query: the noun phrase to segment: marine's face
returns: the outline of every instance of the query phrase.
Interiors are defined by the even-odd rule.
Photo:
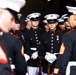
[[[46,29],[49,30],[49,26],[47,24],[44,26],[46,31]]]
[[[65,21],[64,23],[66,27],[69,27],[70,25],[68,21]]]
[[[5,10],[1,9],[0,12],[0,27],[3,32],[9,32],[11,29],[13,24],[15,24],[15,20],[12,14],[7,10]]]
[[[72,28],[76,26],[76,14],[72,14],[74,15],[70,15],[70,18],[69,16],[68,21]]]
[[[55,23],[50,23],[52,24],[48,23],[48,25],[50,29],[50,30],[54,30],[56,27],[58,23],[57,22]]]
[[[38,21],[31,21],[31,25],[35,27],[37,27],[39,23],[39,19]]]
[[[63,29],[61,30],[65,29],[65,24],[61,24],[63,25],[59,25],[60,29]]]

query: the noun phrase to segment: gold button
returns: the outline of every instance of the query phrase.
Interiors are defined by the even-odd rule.
[[[38,37],[35,38],[38,39]]]
[[[38,42],[38,40],[35,41]]]
[[[53,40],[50,41],[53,42]]]
[[[51,48],[53,49],[53,45]]]
[[[53,43],[50,44],[53,45]]]
[[[53,39],[53,37],[50,38]]]
[[[51,50],[51,52],[52,54],[53,50]]]
[[[37,33],[36,30],[35,33]]]
[[[37,36],[37,34],[34,35]]]
[[[55,34],[50,34],[53,36]]]

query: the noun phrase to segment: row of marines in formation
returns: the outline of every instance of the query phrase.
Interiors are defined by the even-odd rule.
[[[67,14],[62,15],[61,17],[57,14],[48,14],[44,16],[44,21],[43,19],[42,23],[44,27],[44,29],[39,27],[40,18],[41,14],[38,12],[34,12],[36,13],[32,13],[28,15],[27,16],[25,19],[26,25],[24,29],[25,30],[19,30],[20,28],[20,21],[18,22],[17,23],[14,27],[10,32],[10,33],[15,35],[19,37],[22,42],[24,46],[24,54],[25,52],[24,56],[26,60],[27,64],[26,74],[31,75],[54,75],[55,63],[57,67],[58,65],[58,69],[60,67],[60,63],[58,63],[56,64],[57,57],[58,57],[61,44],[61,42],[63,34],[69,32],[71,29],[72,31],[72,28],[69,23],[68,20],[69,15]]]
[[[76,12],[76,8],[68,6],[67,7],[68,11],[69,9],[69,14],[64,15],[59,19],[58,20],[59,16],[58,14],[48,14],[44,16],[45,21],[44,19],[43,23],[46,23],[46,25],[44,25],[45,30],[44,30],[41,28],[39,28],[39,21],[41,14],[36,12],[28,15],[26,18],[25,22],[27,22],[26,28],[22,31],[19,30],[20,26],[20,18],[21,14],[17,14],[19,13],[21,8],[25,5],[26,1],[27,0],[0,0],[0,74],[3,75],[25,75],[25,73],[29,75],[49,75],[65,75],[65,73],[69,73],[69,69],[67,72],[66,67],[67,65],[69,60],[74,61],[76,60],[75,55],[76,57],[76,44],[75,46],[76,41],[75,37],[72,36],[75,36],[76,30],[75,25],[76,27],[75,20],[76,22],[75,16]],[[73,68],[72,66],[71,69],[72,71],[75,70],[74,66]],[[68,17],[68,18],[66,17],[67,15]],[[73,73],[76,71],[72,72],[72,73]],[[67,18],[66,20],[64,19]],[[10,30],[10,34],[9,32]],[[71,55],[72,53],[72,57]],[[31,24],[28,24],[29,23]],[[67,75],[69,74],[66,74]],[[76,74],[73,74],[74,75]]]

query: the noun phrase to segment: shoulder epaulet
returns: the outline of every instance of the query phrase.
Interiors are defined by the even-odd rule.
[[[16,37],[17,39],[18,37],[18,36],[10,32],[10,34]]]
[[[65,33],[68,34],[75,30],[74,28],[70,30]]]

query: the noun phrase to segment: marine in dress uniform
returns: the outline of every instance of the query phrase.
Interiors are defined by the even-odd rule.
[[[14,35],[19,38],[19,40],[21,40],[22,43],[24,47],[24,52],[26,53],[24,55],[27,55],[25,56],[25,60],[27,61],[28,57],[30,56],[28,54],[29,53],[29,50],[25,52],[25,50],[27,50],[25,47],[26,47],[26,43],[25,43],[24,34],[20,31],[20,24],[21,24],[21,21],[20,18],[21,18],[22,14],[18,14],[18,18],[15,20],[15,24],[13,25],[12,30],[10,32],[12,35]],[[27,72],[27,69],[26,69],[26,72]],[[25,62],[26,63],[26,62]]]
[[[61,37],[62,37],[60,32],[56,30],[57,23],[58,25],[57,18],[60,16],[57,14],[48,14],[46,15],[45,16],[46,21],[47,19],[47,23],[50,29],[49,32],[46,33],[42,35],[41,46],[40,44],[40,49],[39,49],[41,53],[40,52],[41,56],[45,57],[44,58],[43,65],[43,74],[41,75],[48,75],[47,72],[49,66],[50,68],[50,75],[52,74],[55,62],[54,62],[56,59],[56,55],[54,54],[58,54],[60,47],[61,41]]]
[[[27,59],[26,58],[27,62],[30,58],[30,50],[27,43],[27,39],[25,42],[26,36],[27,38],[27,33],[31,28],[31,24],[30,15],[32,14],[27,15],[27,17],[25,19],[26,26],[25,27],[23,31],[24,39],[24,46],[25,56]],[[26,45],[27,45],[27,46],[26,47]]]
[[[39,25],[39,19],[41,15],[40,13],[36,12],[35,13],[31,13],[30,18],[31,22],[31,26],[32,25],[30,30],[28,30],[27,34],[25,36],[25,41],[26,41],[28,42],[24,45],[29,48],[24,49],[26,50],[26,49],[30,50],[30,58],[27,62],[27,66],[28,64],[27,69],[29,75],[38,75],[39,66],[39,62],[40,60],[38,56],[39,45],[41,44],[40,40],[41,42],[41,35],[42,35],[44,31],[40,28],[38,27]]]
[[[24,46],[25,44],[24,33],[25,35],[28,31],[29,30],[31,29],[31,25],[30,14],[26,16],[28,17],[25,18],[25,27],[21,32],[22,36],[22,40]]]
[[[25,29],[24,27],[22,34],[23,32],[23,35],[28,32],[28,30],[32,29],[31,28],[31,25],[30,14],[26,16],[28,17],[25,18]],[[24,43],[25,45],[25,41],[24,39]]]
[[[3,75],[12,75],[10,74],[11,72],[11,68],[16,68],[15,69],[15,71],[17,75],[25,75],[26,65],[24,55],[23,49],[21,41],[19,41],[17,37],[14,36],[9,33],[8,34],[9,30],[11,30],[13,24],[15,23],[16,18],[15,14],[16,16],[20,10],[25,4],[26,1],[24,0],[21,1],[17,0],[18,1],[12,0],[0,0],[0,18],[1,16],[0,21],[0,40],[1,40],[0,44],[1,42],[0,47],[0,74]],[[14,64],[13,67],[10,66],[12,66],[11,63]],[[9,68],[8,66],[9,63]],[[13,7],[14,6],[16,7]]]
[[[18,38],[18,37],[15,36],[10,34],[11,33],[4,33],[2,37],[8,51],[9,56],[8,54],[9,60],[10,63],[11,61],[10,65],[12,70],[13,69],[14,70],[16,75],[25,75],[26,69],[26,62],[24,57],[24,53],[23,50],[24,52],[24,47],[23,47],[21,42]],[[11,39],[12,39],[12,40],[11,41]],[[8,42],[8,43],[7,44],[7,42]]]
[[[75,66],[76,60],[76,41],[75,43],[76,39],[75,36],[76,38],[76,19],[75,21],[76,17],[75,18],[76,14],[76,7],[68,6],[65,7],[69,10],[68,11],[69,16],[68,21],[69,23],[72,28],[72,29],[63,35],[62,39],[62,43],[60,49],[59,56],[55,66],[54,73],[56,75],[76,75],[76,64]],[[59,65],[60,63],[60,68],[57,67],[57,65]]]
[[[14,35],[19,37],[19,38],[22,42],[23,46],[24,44],[24,40],[25,42],[23,32],[21,32],[20,27],[21,22],[20,17],[21,19],[22,14],[18,13],[20,14],[17,14],[18,18],[16,16],[15,24],[13,25],[11,30],[10,33]]]

